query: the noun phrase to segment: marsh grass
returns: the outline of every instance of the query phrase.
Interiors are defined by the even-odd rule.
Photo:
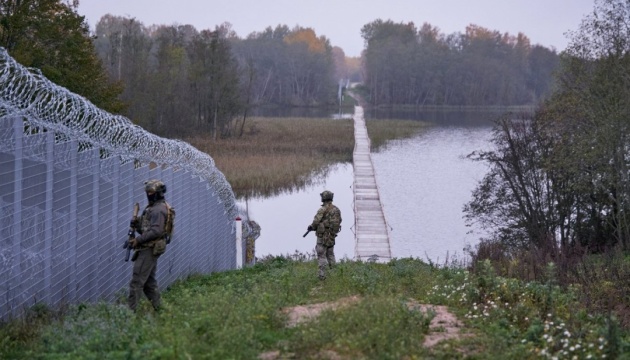
[[[371,149],[374,153],[380,151],[388,141],[407,139],[417,134],[424,128],[429,126],[427,123],[410,120],[403,120],[392,119],[388,120],[369,120],[365,122],[370,139]]]
[[[628,335],[606,316],[588,312],[580,303],[575,289],[563,289],[550,283],[525,282],[498,276],[488,262],[480,264],[476,275],[458,267],[440,267],[415,259],[395,259],[386,264],[368,263],[342,259],[325,281],[318,281],[316,260],[309,255],[267,257],[253,267],[203,276],[197,275],[174,284],[163,293],[164,310],[154,313],[145,300],[135,315],[123,305],[98,303],[73,306],[62,316],[32,323],[32,328],[18,337],[10,323],[0,327],[0,359],[256,359],[260,354],[277,353],[276,359],[306,359],[327,358],[350,359],[455,359],[459,358],[500,359],[576,358],[581,359],[621,358],[628,353]],[[444,341],[430,348],[421,346],[434,313],[410,309],[406,305],[410,300],[426,304],[445,305],[464,322],[461,337]],[[359,300],[343,307],[325,310],[317,317],[293,327],[287,326],[288,314],[281,309],[302,305],[334,301],[356,295]]]
[[[354,125],[351,119],[336,120],[330,119],[296,118],[253,118],[248,120],[243,136],[214,140],[209,136],[200,135],[184,139],[200,150],[207,153],[213,158],[218,169],[223,172],[237,197],[254,196],[271,196],[287,190],[299,189],[312,184],[325,176],[330,164],[352,162],[352,154],[354,147]],[[426,124],[417,121],[392,120],[384,122],[369,122],[367,126],[374,149],[382,145],[388,140],[409,137],[418,133]]]

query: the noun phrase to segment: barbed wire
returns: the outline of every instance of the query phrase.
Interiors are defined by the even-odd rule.
[[[238,215],[234,194],[230,185],[223,174],[216,167],[213,159],[207,154],[200,151],[184,141],[159,137],[134,124],[126,117],[109,113],[97,107],[85,98],[51,82],[39,70],[22,66],[9,55],[5,48],[0,47],[0,118],[7,116],[22,116],[32,125],[50,130],[81,142],[91,144],[95,147],[102,149],[107,156],[118,156],[123,161],[135,161],[145,165],[150,163],[188,171],[208,182],[208,189],[216,192],[225,209],[227,215],[233,219]]]

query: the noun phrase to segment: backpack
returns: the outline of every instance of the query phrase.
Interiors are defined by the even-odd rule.
[[[341,224],[342,220],[340,211],[336,206],[332,205],[329,210],[328,217],[327,222],[328,220],[328,226],[330,230],[333,234],[336,234],[340,232],[341,228]]]
[[[167,210],[167,216],[165,226],[165,238],[166,244],[170,244],[172,236],[174,230],[175,218],[176,214],[175,209],[171,206],[165,201],[165,203]]]

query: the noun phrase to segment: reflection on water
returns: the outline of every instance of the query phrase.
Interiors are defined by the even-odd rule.
[[[332,118],[336,120],[343,119],[353,119],[354,114],[352,113],[347,113],[339,112],[341,113],[333,114],[332,113]]]
[[[413,139],[391,142],[387,148],[372,156],[384,212],[390,228],[390,241],[393,257],[416,257],[443,264],[447,256],[461,259],[465,257],[462,249],[468,244],[473,245],[477,243],[479,236],[479,230],[467,228],[464,223],[462,208],[471,198],[472,190],[485,174],[487,170],[484,164],[463,158],[474,150],[489,148],[490,127],[436,127]],[[471,235],[470,230],[476,230]]]
[[[282,118],[286,117],[291,118],[332,118],[348,118],[343,114],[350,114],[350,119],[355,108],[344,107],[340,109],[338,106],[332,106],[330,107],[257,107],[251,110],[251,116],[256,117],[278,117]]]
[[[385,215],[390,228],[392,255],[399,258],[408,257],[427,259],[437,263],[443,263],[447,255],[451,257],[464,258],[463,248],[467,245],[475,245],[481,235],[479,230],[467,228],[464,224],[462,208],[471,198],[471,192],[487,171],[484,164],[462,158],[472,151],[489,148],[492,122],[500,113],[476,112],[437,112],[417,113],[415,119],[432,122],[435,126],[415,138],[389,142],[387,147],[372,156]],[[250,217],[261,225],[261,235],[256,242],[256,254],[259,258],[266,255],[287,255],[295,252],[314,253],[315,236],[312,232],[306,239],[302,237],[320,205],[319,193],[325,189],[335,192],[335,204],[341,209],[343,218],[342,229],[335,250],[337,257],[354,258],[353,207],[353,173],[351,164],[342,164],[332,170],[324,180],[305,189],[264,199],[250,199],[247,203]],[[402,119],[402,115],[390,113],[392,118]],[[245,207],[245,201],[241,200],[238,204]]]
[[[504,113],[510,110],[519,111],[505,107],[481,108],[474,111],[457,108],[453,109],[432,109],[416,108],[385,107],[381,108],[372,108],[364,109],[364,115],[366,120],[385,120],[389,119],[404,120],[416,120],[428,122],[440,126],[491,126],[493,121],[497,119]],[[251,110],[251,116],[258,117],[270,117],[313,118],[353,119],[354,107],[349,106],[339,107],[331,106],[333,107],[289,107],[285,108],[275,107],[256,107]]]
[[[497,119],[509,109],[501,107],[496,108],[484,108],[474,111],[458,109],[448,110],[431,110],[419,108],[411,109],[385,108],[372,108],[366,111],[364,115],[366,120],[385,119],[420,120],[440,126],[451,126],[464,127],[479,126],[486,127],[491,125]]]
[[[249,199],[246,204],[244,200],[239,200],[238,204],[243,208],[247,206],[250,218],[258,223],[261,227],[261,235],[256,241],[256,256],[260,258],[269,255],[281,255],[292,254],[297,251],[303,253],[314,253],[316,238],[313,231],[305,238],[301,237],[311,223],[321,203],[319,194],[324,190],[331,190],[334,194],[333,203],[340,209],[342,216],[342,229],[337,239],[335,254],[338,259],[345,257],[352,259],[354,255],[354,235],[351,228],[354,222],[352,185],[353,181],[353,172],[351,164],[340,164],[331,169],[327,177],[318,184],[290,193],[286,193],[268,198]]]

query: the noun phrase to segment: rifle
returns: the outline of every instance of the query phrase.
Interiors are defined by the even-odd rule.
[[[312,231],[314,230],[310,229],[305,233],[304,233],[303,237],[305,237]]]
[[[128,233],[128,238],[124,243],[123,248],[127,250],[126,252],[125,261],[128,262],[130,257],[130,253],[132,249],[129,242],[130,240],[131,239],[135,237],[135,230],[134,226],[137,219],[137,217],[139,210],[139,205],[140,204],[136,203],[134,205],[132,219],[130,223],[130,225]]]

